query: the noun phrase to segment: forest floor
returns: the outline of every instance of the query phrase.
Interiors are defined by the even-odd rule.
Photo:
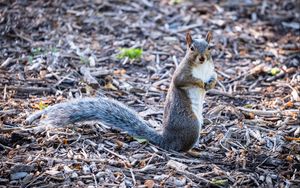
[[[56,0],[42,1],[0,0],[0,187],[134,187],[300,187],[300,181],[300,28],[300,0],[278,1],[267,0],[219,1],[204,2],[200,1],[101,0],[69,1]],[[166,151],[148,143],[137,141],[128,135],[106,127],[98,123],[89,123],[54,129],[38,134],[32,134],[22,130],[28,126],[23,122],[32,113],[47,106],[77,97],[104,95],[122,102],[134,109],[154,127],[159,130],[162,122],[162,113],[167,90],[174,70],[185,54],[185,34],[189,29],[194,37],[204,37],[208,31],[213,31],[213,57],[219,81],[215,89],[208,91],[204,106],[204,122],[200,142],[194,149],[199,155]],[[135,48],[144,50],[140,59],[117,58],[122,48]]]

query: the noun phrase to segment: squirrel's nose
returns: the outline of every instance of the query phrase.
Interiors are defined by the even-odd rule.
[[[200,55],[199,58],[200,63],[203,63],[205,61],[205,57],[202,55]]]

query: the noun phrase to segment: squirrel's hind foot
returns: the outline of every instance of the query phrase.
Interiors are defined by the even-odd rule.
[[[46,113],[45,110],[41,110],[39,111],[38,111],[34,113],[28,117],[26,118],[25,123],[26,125],[30,125],[31,124],[35,121],[40,118]]]
[[[44,108],[44,110],[41,110],[34,113],[28,117],[26,118],[25,123],[26,125],[30,125],[33,124],[33,122],[37,121],[37,123],[34,123],[37,126],[26,128],[23,130],[36,134],[46,131],[52,128],[53,127],[55,127],[56,123],[53,118],[50,118],[50,120],[47,116],[47,112]]]

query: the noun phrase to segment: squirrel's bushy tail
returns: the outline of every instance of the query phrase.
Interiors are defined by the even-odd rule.
[[[130,135],[134,136],[138,136],[146,139],[150,142],[157,145],[161,145],[163,137],[153,129],[134,111],[130,109],[121,103],[110,99],[99,97],[101,98],[89,98],[79,99],[54,105],[33,114],[26,119],[27,123],[30,123],[42,115],[46,115],[41,121],[41,125],[52,126],[62,126],[73,123],[77,122],[90,121],[100,121],[106,125],[126,131]]]

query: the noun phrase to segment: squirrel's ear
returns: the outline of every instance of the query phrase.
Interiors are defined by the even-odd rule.
[[[205,40],[208,42],[206,43],[210,43],[211,40],[213,36],[212,37],[212,32],[210,31],[209,30],[205,38]]]
[[[189,30],[186,34],[186,42],[188,47],[190,47],[192,43],[192,38],[190,33]]]

